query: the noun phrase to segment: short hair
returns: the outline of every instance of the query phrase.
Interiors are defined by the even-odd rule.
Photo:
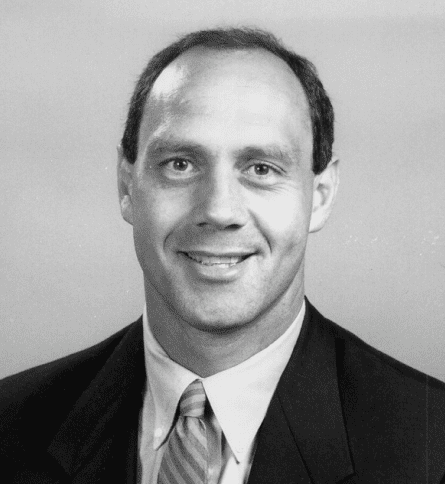
[[[269,32],[260,29],[243,27],[244,28],[230,28],[202,30],[187,34],[152,57],[138,80],[130,102],[125,128],[121,144],[124,156],[129,163],[134,163],[137,158],[139,131],[146,101],[154,83],[160,74],[172,61],[191,48],[199,46],[216,50],[246,50],[263,49],[272,53],[286,62],[301,83],[308,101],[312,125],[313,147],[313,156],[312,169],[315,174],[321,173],[331,160],[334,137],[334,115],[331,102],[318,76],[315,66],[307,59],[286,48],[282,42]]]

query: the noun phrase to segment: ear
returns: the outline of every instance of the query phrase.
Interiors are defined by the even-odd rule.
[[[129,163],[125,157],[121,145],[117,147],[118,156],[117,171],[118,185],[118,189],[121,212],[122,216],[129,224],[133,225],[133,214],[132,195],[133,177],[134,165]]]
[[[309,232],[311,233],[316,232],[324,226],[332,210],[336,196],[339,182],[339,160],[337,157],[333,157],[328,165],[323,171],[314,177],[312,211]]]

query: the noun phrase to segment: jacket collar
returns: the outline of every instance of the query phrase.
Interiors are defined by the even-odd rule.
[[[306,299],[307,309],[299,339],[290,360],[281,378],[258,437],[258,443],[249,483],[269,482],[273,475],[273,466],[284,474],[279,482],[304,482],[320,484],[339,482],[354,472],[352,461],[350,454],[338,386],[336,355],[336,343],[333,328],[315,309]]]
[[[99,467],[113,469],[113,464],[122,467],[122,460],[119,456],[123,447],[133,445],[133,455],[137,448],[137,437],[139,410],[142,404],[142,394],[145,382],[145,376],[141,318],[131,326],[105,364],[79,399],[49,446],[47,451],[62,467],[69,476],[81,476],[79,482],[95,482],[92,472]],[[127,456],[129,452],[128,448],[122,455]],[[75,479],[69,482],[78,482]]]

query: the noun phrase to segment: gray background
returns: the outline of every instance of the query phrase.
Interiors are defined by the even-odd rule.
[[[180,34],[199,27],[245,23],[269,28],[297,51],[314,61],[337,110],[335,151],[342,159],[342,181],[338,202],[327,228],[310,238],[307,265],[307,295],[324,314],[400,360],[445,381],[444,320],[445,282],[445,159],[445,10],[443,1],[342,1],[251,0],[174,0],[158,2],[123,0],[73,1],[2,1],[0,8],[0,206],[2,222],[0,236],[0,377],[91,345],[137,318],[143,306],[142,276],[133,252],[131,228],[120,219],[115,178],[116,151],[134,81],[148,58]]]

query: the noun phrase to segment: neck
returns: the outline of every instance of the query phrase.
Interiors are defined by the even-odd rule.
[[[203,378],[218,373],[241,363],[268,346],[281,336],[288,328],[297,316],[302,306],[304,297],[304,290],[302,286],[298,294],[291,295],[289,303],[282,301],[254,320],[224,331],[212,331],[199,328],[180,318],[163,300],[150,284],[146,284],[146,297],[149,323],[154,336],[172,360]]]

